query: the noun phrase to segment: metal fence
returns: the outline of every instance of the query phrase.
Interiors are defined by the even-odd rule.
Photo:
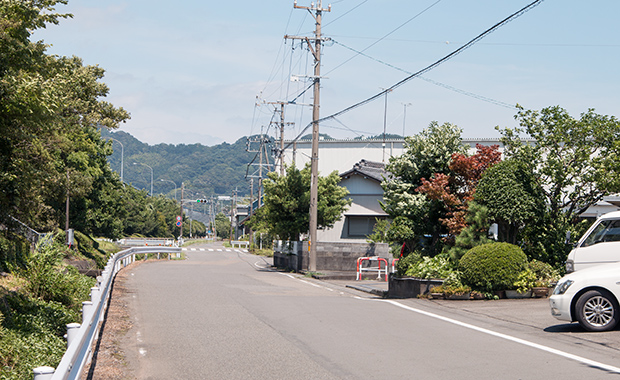
[[[115,275],[124,267],[135,261],[135,256],[142,254],[168,254],[168,258],[173,254],[180,255],[181,251],[180,247],[149,246],[131,248],[118,252],[110,258],[101,275],[97,279],[97,285],[91,289],[91,300],[83,302],[82,315],[82,323],[78,325],[74,323],[67,325],[67,349],[57,368],[47,367],[38,367],[33,370],[35,380],[45,380],[78,379],[84,367],[92,358],[93,343],[98,335],[101,324],[104,318]]]

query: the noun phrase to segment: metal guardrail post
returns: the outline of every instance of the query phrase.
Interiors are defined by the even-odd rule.
[[[38,367],[34,369],[33,368],[34,380],[51,380],[54,374],[55,370],[54,368],[46,366],[41,366],[43,367]]]
[[[75,339],[78,333],[81,326],[79,323],[71,323],[66,325],[67,329],[67,349]]]
[[[85,324],[88,320],[91,315],[92,315],[93,307],[93,302],[89,301],[86,301],[82,302],[82,324]]]

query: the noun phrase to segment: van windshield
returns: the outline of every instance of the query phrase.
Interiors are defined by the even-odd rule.
[[[604,220],[599,223],[591,232],[586,238],[581,245],[581,247],[585,247],[593,245],[602,242],[607,242],[620,241],[620,220],[615,220]]]

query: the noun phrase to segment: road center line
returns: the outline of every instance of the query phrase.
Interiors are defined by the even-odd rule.
[[[385,302],[404,309],[410,311],[466,328],[480,332],[530,347],[556,355],[579,362],[583,364],[601,369],[611,372],[620,374],[620,368],[595,361],[536,343],[487,329],[466,323],[457,320],[432,313],[404,305],[397,301],[387,300],[370,299],[359,297],[353,297],[360,300]]]

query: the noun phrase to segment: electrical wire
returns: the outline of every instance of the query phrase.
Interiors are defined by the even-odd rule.
[[[462,46],[440,59],[417,72],[410,75],[400,81],[376,94],[364,100],[354,104],[342,110],[330,115],[312,122],[308,124],[296,138],[287,145],[287,149],[304,134],[306,130],[315,123],[319,123],[342,115],[378,99],[387,93],[392,91],[415,78],[435,68],[453,58],[502,26],[519,17],[528,11],[540,4],[544,0],[536,0],[510,15],[478,35]]]
[[[358,8],[367,2],[368,2],[368,0],[364,0],[364,1],[347,11],[338,17],[327,23],[322,26],[324,28],[328,26],[345,16]]]
[[[437,1],[421,11],[403,23],[374,42],[362,50],[363,52],[369,49],[378,43],[382,41],[421,15],[429,10],[440,2],[442,0],[437,0]],[[356,54],[335,67],[326,73],[325,76],[332,72],[349,62],[358,56],[360,54]]]
[[[474,98],[510,109],[516,109],[517,106],[497,100],[480,95],[460,89],[422,76],[418,76],[418,78],[433,84],[447,89],[470,97]],[[413,73],[391,64],[363,53],[352,48],[337,41],[332,39],[331,41],[338,45],[343,47],[365,57],[389,67],[402,72],[411,76]]]

